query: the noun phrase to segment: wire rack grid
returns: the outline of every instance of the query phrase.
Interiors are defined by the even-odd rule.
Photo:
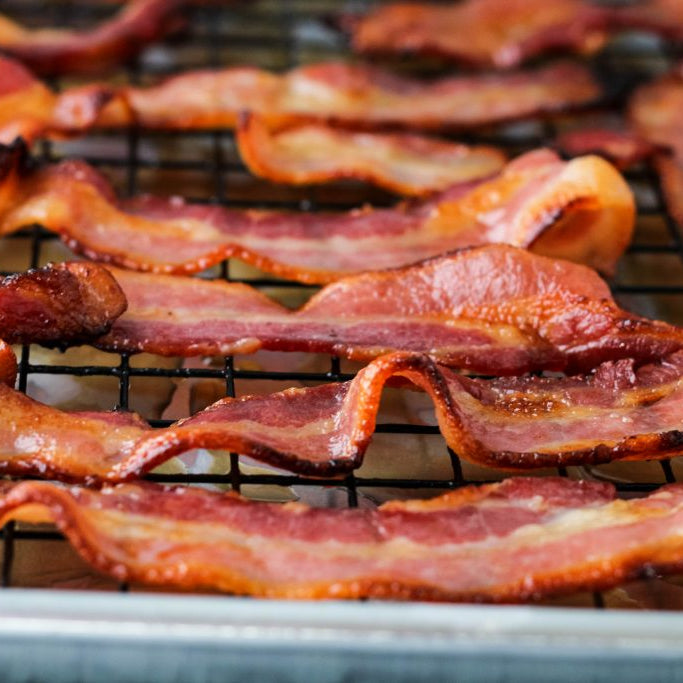
[[[234,207],[273,208],[314,211],[347,209],[367,202],[383,206],[396,201],[390,195],[357,183],[340,183],[324,187],[295,188],[279,187],[251,177],[240,161],[230,130],[183,133],[150,132],[132,129],[115,133],[96,133],[83,140],[66,143],[42,143],[34,152],[41,161],[52,162],[70,156],[81,157],[111,178],[119,194],[131,196],[144,192],[181,195],[194,202],[213,202]],[[258,0],[246,3],[216,3],[191,9],[188,26],[182,34],[159,46],[154,46],[111,76],[118,82],[149,84],[170,73],[195,68],[250,64],[281,71],[314,61],[351,58],[344,38],[332,28],[328,18],[338,11],[363,11],[375,3],[362,0],[344,3],[327,0]],[[225,471],[154,473],[147,478],[161,482],[223,485],[248,494],[257,487],[285,490],[334,492],[333,504],[355,506],[388,490],[403,496],[423,495],[502,477],[503,473],[471,467],[445,446],[436,426],[428,421],[386,419],[378,423],[377,432],[385,436],[397,457],[419,459],[420,453],[405,452],[407,436],[429,443],[440,452],[444,464],[437,476],[414,469],[408,477],[366,467],[343,479],[310,479],[281,472],[253,470],[232,453]],[[347,380],[355,369],[336,357],[317,358],[313,370],[295,365],[277,369],[257,367],[247,359],[228,357],[210,365],[142,365],[124,353],[109,365],[36,360],[35,348],[21,348],[18,387],[26,392],[33,378],[52,376],[107,379],[117,384],[115,408],[136,408],[135,382],[159,378],[177,383],[206,380],[222,383],[222,395],[234,396],[261,383],[316,383]],[[664,206],[655,173],[644,166],[626,174],[640,206],[636,238],[611,285],[616,297],[630,310],[683,324],[683,240]],[[560,130],[613,116],[623,105],[630,90],[643,79],[665,70],[677,54],[652,38],[639,36],[613,42],[591,65],[607,82],[620,84],[619,91],[601,110],[544,120],[529,120],[466,135],[468,141],[498,145],[512,155],[552,143]],[[87,26],[114,11],[107,3],[29,0],[0,0],[0,10],[30,25]],[[677,480],[678,464],[665,461],[632,467],[625,473],[608,466],[587,471],[574,468],[559,470],[562,476],[598,476],[614,479],[623,495],[634,495]],[[25,253],[25,267],[37,267],[52,257],[56,238],[35,225],[4,240],[0,254],[0,270],[8,272],[18,269],[14,256]],[[287,301],[304,301],[313,288],[274,279],[227,260],[204,276],[249,283]],[[23,528],[10,523],[3,529],[2,585],[17,585],[22,541],[58,541],[63,537],[53,530]],[[418,59],[391,60],[389,67],[419,75],[436,73],[441,65]],[[583,604],[605,607],[605,597],[597,592]],[[171,420],[151,415],[153,427],[169,424]],[[71,81],[61,78],[50,83],[57,89],[66,87]]]

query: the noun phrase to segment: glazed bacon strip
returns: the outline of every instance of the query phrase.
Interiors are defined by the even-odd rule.
[[[461,2],[443,5],[408,3],[389,4],[374,10],[364,17],[347,21],[352,31],[353,48],[359,52],[384,53],[402,52],[431,54],[477,66],[513,67],[530,57],[552,50],[564,49],[582,53],[596,52],[603,45],[607,37],[609,13],[583,0],[505,0],[466,0]]]
[[[100,71],[129,60],[148,44],[160,39],[181,25],[180,9],[187,4],[186,0],[130,0],[115,17],[90,30],[78,31],[63,29],[27,29],[6,17],[0,15],[0,50],[20,60],[34,71],[42,75],[57,75],[67,73],[90,73]]]
[[[199,447],[235,452],[299,474],[333,477],[348,474],[361,466],[374,431],[383,388],[389,381],[401,379],[427,392],[433,400],[439,427],[448,445],[463,458],[481,465],[515,470],[576,465],[593,465],[622,460],[655,460],[683,454],[683,353],[678,352],[659,362],[636,369],[631,359],[605,363],[592,375],[567,378],[502,378],[491,380],[466,378],[421,354],[397,353],[376,359],[349,382],[294,389],[270,395],[223,399],[205,410],[162,430],[152,430],[139,416],[128,413],[66,413],[33,400],[8,387],[0,387],[4,418],[0,426],[0,471],[6,474],[40,476],[80,482],[135,480],[172,457]]]
[[[187,274],[203,270],[228,257],[237,257],[276,275],[309,283],[327,283],[349,274],[400,266],[462,247],[498,242],[529,248],[540,253],[568,258],[610,273],[629,242],[634,224],[634,203],[630,189],[616,170],[604,161],[593,156],[566,163],[549,151],[530,153],[509,164],[499,176],[480,184],[461,184],[423,202],[402,204],[390,209],[363,208],[344,213],[315,214],[306,212],[242,211],[213,206],[185,204],[182,200],[145,197],[119,203],[105,179],[84,163],[71,161],[33,171],[26,169],[21,144],[5,151],[4,175],[0,176],[0,234],[7,234],[35,222],[59,234],[72,249],[91,258],[133,269],[164,273]]]
[[[683,486],[668,485],[642,499],[617,500],[611,485],[554,478],[536,479],[512,479],[496,484],[463,488],[430,500],[395,501],[374,509],[315,509],[299,503],[276,504],[249,501],[234,494],[220,494],[196,488],[169,488],[141,483],[106,487],[99,491],[76,487],[65,488],[42,482],[26,482],[5,488],[0,505],[3,520],[54,521],[85,560],[116,579],[184,589],[207,589],[272,598],[369,598],[465,601],[516,602],[585,590],[604,590],[643,573],[680,571],[683,566]]]
[[[506,161],[505,155],[495,148],[484,146],[473,147],[413,134],[383,134],[345,130],[322,124],[303,124],[272,132],[258,116],[248,115],[241,118],[237,131],[237,140],[241,158],[253,174],[281,183],[296,185],[319,183],[351,178],[367,181],[402,195],[426,195],[462,182],[484,179],[500,172]]]
[[[562,370],[572,373],[590,370],[604,361],[632,357],[640,363],[660,358],[681,348],[683,331],[669,325],[630,315],[616,306],[605,283],[590,269],[563,261],[545,258],[508,246],[494,245],[454,253],[409,267],[349,277],[325,287],[297,311],[290,311],[251,287],[241,284],[112,270],[129,301],[129,309],[96,344],[107,350],[134,352],[143,351],[172,356],[219,355],[254,352],[259,349],[324,352],[364,361],[394,350],[425,352],[447,365],[491,375],[517,374],[539,370]]]

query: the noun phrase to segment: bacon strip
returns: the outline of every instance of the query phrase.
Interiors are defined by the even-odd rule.
[[[433,401],[440,429],[448,445],[464,459],[489,467],[519,469],[599,464],[623,460],[655,460],[683,454],[683,353],[675,353],[664,360],[635,370],[631,360],[604,363],[593,375],[568,378],[501,378],[494,380],[468,379],[420,354],[398,353],[381,357],[362,370],[352,381],[236,399],[225,398],[205,410],[162,430],[151,430],[139,416],[125,413],[64,412],[39,403],[8,387],[0,387],[4,415],[0,428],[0,471],[6,474],[60,478],[68,481],[123,480],[137,479],[170,458],[196,448],[229,450],[299,474],[330,477],[347,474],[360,467],[374,430],[383,386],[399,377],[428,392]]]
[[[610,23],[613,28],[633,28],[653,31],[666,38],[677,40],[683,39],[683,5],[677,0],[641,0],[639,3],[613,8],[610,15]]]
[[[236,127],[240,113],[250,111],[260,115],[269,126],[277,128],[303,121],[324,122],[373,128],[387,126],[434,129],[445,128],[460,129],[553,112],[585,105],[601,97],[601,88],[587,69],[576,64],[562,63],[518,73],[444,78],[430,82],[419,81],[394,75],[373,67],[330,62],[307,66],[279,75],[248,67],[238,67],[217,71],[197,71],[175,76],[156,86],[147,88],[122,88],[113,102],[105,108],[98,122],[100,126],[113,127],[135,123],[146,128],[173,129],[197,129],[221,127]]]
[[[327,283],[349,274],[404,265],[457,248],[502,241],[548,255],[565,257],[611,273],[630,240],[634,224],[634,201],[629,187],[614,168],[599,158],[589,157],[565,163],[548,150],[528,154],[509,164],[499,176],[480,184],[461,184],[421,203],[401,204],[391,209],[364,208],[335,214],[227,210],[221,207],[185,204],[182,200],[145,197],[118,203],[108,182],[83,162],[66,162],[34,172],[25,169],[20,145],[5,151],[4,178],[0,177],[0,235],[37,222],[60,235],[72,249],[91,258],[139,270],[181,274],[198,272],[228,257],[237,257],[277,275],[310,283]]]
[[[114,94],[108,86],[92,85],[70,89],[62,95],[56,95],[30,73],[25,67],[11,59],[0,56],[0,144],[10,144],[18,137],[22,137],[29,142],[48,134],[54,137],[81,134],[94,124],[101,110]]]
[[[115,17],[90,30],[78,31],[63,29],[28,29],[0,15],[0,50],[20,60],[36,72],[45,75],[57,75],[67,73],[90,73],[100,71],[129,60],[150,43],[159,39],[180,26],[179,10],[186,4],[186,0],[130,0]]]
[[[377,8],[364,17],[347,21],[352,31],[352,42],[354,49],[361,52],[382,53],[402,52],[432,54],[477,66],[512,67],[533,56],[552,50],[564,49],[582,53],[592,53],[601,48],[607,37],[608,12],[582,0],[505,0],[467,0],[445,5],[409,3],[390,4]]]
[[[657,148],[629,130],[618,130],[598,128],[584,128],[568,131],[557,137],[556,144],[562,151],[571,156],[580,156],[595,153],[605,157],[622,170],[649,158],[655,154]]]
[[[374,510],[315,509],[299,503],[277,504],[248,501],[234,494],[221,494],[195,488],[169,488],[140,483],[106,487],[100,491],[30,481],[6,488],[0,507],[4,520],[54,521],[85,560],[116,579],[185,589],[206,588],[265,597],[296,598],[377,598],[466,601],[516,602],[583,590],[606,589],[643,573],[677,571],[683,567],[683,486],[669,485],[643,499],[616,500],[613,488],[606,484],[547,478],[539,479],[512,479],[497,484],[465,488],[428,501],[394,501]]]
[[[49,266],[8,277],[0,282],[0,337],[10,344],[24,344],[37,343],[45,345],[74,344],[98,337],[109,330],[114,320],[125,311],[127,304],[123,292],[111,274],[104,268],[93,263],[75,262]]]
[[[370,182],[402,195],[425,195],[463,182],[487,178],[499,172],[505,164],[506,156],[494,147],[464,145],[411,134],[383,134],[351,131],[320,124],[304,124],[273,132],[258,116],[248,115],[241,118],[237,131],[237,140],[241,157],[252,173],[279,183],[302,185],[352,178]]]
[[[128,299],[129,309],[96,344],[107,350],[136,352],[147,351],[163,355],[223,355],[254,352],[258,349],[325,352],[363,361],[394,350],[424,351],[447,365],[492,375],[515,374],[542,369],[564,370],[571,373],[592,369],[605,360],[632,357],[642,363],[681,349],[683,332],[665,323],[651,321],[621,311],[612,300],[607,286],[593,271],[581,266],[533,255],[526,251],[501,245],[490,245],[429,260],[414,266],[348,277],[325,288],[294,313],[246,285],[112,270]]]

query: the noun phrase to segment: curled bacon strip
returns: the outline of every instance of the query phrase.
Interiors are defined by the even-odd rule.
[[[646,571],[673,572],[683,567],[683,486],[669,485],[643,499],[615,500],[614,489],[606,484],[547,478],[539,479],[511,479],[497,484],[464,488],[427,501],[395,501],[374,509],[315,509],[299,503],[275,504],[248,501],[235,494],[221,494],[195,488],[169,488],[140,483],[106,487],[100,491],[30,481],[6,488],[0,503],[1,520],[54,521],[82,556],[96,568],[118,579],[186,589],[205,588],[266,597],[299,598],[377,598],[507,602],[528,600],[580,590],[606,589]]]
[[[24,66],[13,60],[0,56],[0,144],[10,144],[18,137],[22,137],[29,142],[48,134],[54,137],[58,137],[82,133],[95,123],[102,109],[114,94],[108,86],[92,85],[70,89],[62,95],[56,95],[30,73]]]
[[[352,29],[353,48],[361,52],[405,52],[433,54],[478,66],[512,67],[532,56],[551,50],[565,49],[585,53],[597,51],[605,42],[607,35],[608,12],[582,0],[504,0],[467,0],[445,5],[409,3],[389,4],[374,10],[362,18],[347,20]]]
[[[88,31],[77,31],[62,29],[28,29],[0,15],[0,50],[18,59],[41,75],[56,75],[66,73],[90,73],[102,70],[126,61],[142,50],[146,45],[159,39],[179,26],[178,10],[186,4],[186,0],[131,0],[115,17]]]
[[[298,311],[290,311],[247,285],[113,270],[130,303],[127,311],[98,343],[104,349],[119,351],[147,351],[163,355],[222,355],[253,352],[259,349],[326,352],[364,361],[394,350],[426,352],[445,364],[492,375],[513,374],[545,369],[564,370],[571,373],[592,369],[605,360],[632,357],[642,363],[681,349],[683,330],[629,314],[616,306],[605,283],[591,270],[571,263],[535,256],[527,251],[497,244],[454,253],[409,267],[349,277],[325,287]]]
[[[320,124],[304,124],[273,132],[258,116],[248,115],[241,118],[237,132],[237,140],[242,160],[254,174],[281,183],[297,185],[328,182],[339,179],[353,178],[368,181],[403,195],[424,195],[467,181],[480,180],[498,173],[504,166],[506,159],[502,152],[493,147],[479,146],[473,147],[411,134],[383,134],[351,131]]]
[[[428,392],[433,401],[440,429],[448,445],[463,458],[485,466],[514,469],[600,464],[620,460],[644,460],[668,458],[683,453],[683,353],[678,352],[659,362],[635,370],[631,359],[605,363],[591,376],[567,378],[502,378],[491,380],[466,378],[420,354],[398,353],[381,357],[362,370],[352,381],[290,390],[275,394],[222,400],[202,411],[163,430],[152,430],[137,415],[122,413],[67,413],[39,403],[8,387],[0,387],[4,415],[0,428],[0,471],[9,474],[47,476],[73,481],[136,479],[174,456],[196,448],[229,450],[302,475],[339,476],[360,467],[374,430],[383,387],[393,378],[401,378]]]
[[[390,209],[364,208],[336,214],[227,210],[221,207],[185,204],[182,200],[145,197],[126,202],[117,202],[108,183],[88,165],[78,162],[66,162],[34,172],[25,169],[20,144],[6,151],[0,183],[0,235],[37,222],[62,236],[69,246],[91,258],[139,270],[185,274],[200,271],[228,257],[237,257],[275,274],[309,283],[326,283],[348,274],[404,265],[457,248],[495,242],[508,243],[552,256],[561,256],[611,273],[630,240],[634,223],[634,203],[630,189],[615,169],[600,158],[588,157],[565,163],[548,150],[528,154],[509,164],[499,176],[477,185],[459,185],[423,202],[402,204]]]

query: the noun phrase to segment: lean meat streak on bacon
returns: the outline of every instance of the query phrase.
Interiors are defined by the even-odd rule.
[[[504,0],[466,0],[462,2],[437,5],[410,3],[389,4],[373,10],[366,16],[344,20],[352,31],[352,46],[359,52],[398,53],[402,52],[432,54],[477,66],[512,67],[531,57],[544,52],[562,49],[585,53],[596,52],[606,42],[608,12],[583,0]]]
[[[277,128],[303,122],[329,123],[375,129],[389,126],[432,129],[464,129],[510,120],[562,111],[588,105],[602,97],[602,88],[585,67],[569,63],[559,63],[535,69],[507,74],[449,77],[431,81],[420,81],[391,74],[375,67],[331,62],[301,67],[284,74],[277,74],[250,67],[235,67],[221,70],[189,72],[172,77],[156,86],[136,88],[97,84],[71,89],[55,95],[23,68],[9,58],[0,58],[0,142],[10,144],[19,133],[30,139],[84,134],[91,126],[114,128],[134,124],[143,128],[181,130],[236,127],[240,115],[246,111],[258,114],[267,125]]]
[[[540,253],[584,263],[611,274],[633,234],[635,209],[632,194],[623,178],[610,164],[594,156],[564,162],[547,149],[527,154],[508,164],[498,176],[480,183],[462,183],[421,202],[403,203],[389,209],[362,208],[342,213],[322,213],[234,210],[216,206],[186,204],[181,200],[145,196],[119,202],[106,180],[84,162],[70,161],[38,169],[25,168],[24,148],[19,144],[4,150],[0,172],[0,235],[37,223],[61,235],[70,248],[93,259],[137,270],[161,273],[186,274],[201,271],[228,257],[236,257],[279,276],[309,283],[328,283],[350,274],[405,265],[458,248],[493,243],[507,243]]]
[[[360,467],[374,430],[383,387],[398,378],[427,392],[433,401],[440,429],[448,445],[463,458],[480,465],[513,470],[580,465],[595,465],[614,461],[663,459],[683,453],[683,355],[680,351],[663,360],[637,369],[631,360],[604,363],[592,375],[567,378],[500,378],[492,380],[466,378],[420,354],[398,353],[376,359],[349,382],[286,390],[276,394],[220,400],[203,411],[163,429],[153,430],[137,415],[129,413],[65,412],[39,403],[8,387],[0,386],[4,417],[0,427],[0,471],[6,474],[41,476],[77,482],[135,480],[171,458],[198,447],[235,452],[299,474],[324,477],[345,475]]]
[[[116,16],[89,30],[49,29],[32,29],[26,28],[0,14],[0,51],[14,57],[37,73],[50,76],[68,73],[91,73],[101,71],[129,60],[148,45],[182,25],[182,20],[179,14],[180,9],[187,4],[187,0],[131,0]]]
[[[376,509],[315,509],[299,503],[276,504],[249,501],[238,496],[188,487],[167,488],[147,483],[126,484],[95,490],[37,482],[5,485],[0,502],[1,522],[13,519],[29,522],[54,521],[85,560],[116,579],[182,589],[211,589],[254,596],[304,599],[369,598],[456,601],[516,602],[588,590],[605,589],[654,570],[663,573],[679,571],[683,565],[683,486],[668,485],[642,499],[617,500],[611,485],[554,478],[537,479],[511,479],[497,484],[464,488],[427,501],[415,500],[390,502]]]
[[[128,299],[129,309],[96,344],[106,350],[187,356],[250,353],[259,349],[324,352],[364,361],[395,350],[425,352],[446,365],[492,375],[515,375],[530,371],[559,370],[571,373],[587,371],[607,360],[632,357],[639,363],[657,359],[682,348],[683,331],[665,323],[647,320],[621,310],[612,299],[607,285],[590,269],[564,261],[534,255],[524,250],[498,244],[460,251],[408,267],[347,277],[322,289],[297,311],[288,310],[248,285],[112,270]]]
[[[399,194],[417,196],[429,194],[463,182],[483,179],[497,174],[505,165],[506,157],[499,149],[487,146],[470,146],[408,133],[389,133],[357,132],[322,124],[304,124],[273,131],[256,115],[244,115],[240,120],[237,131],[237,140],[241,158],[253,174],[280,183],[299,185],[330,182],[335,180],[352,178],[370,182]]]
[[[342,20],[352,34],[352,45],[356,51],[370,53],[410,53],[429,54],[480,67],[514,67],[529,58],[551,51],[565,50],[580,53],[593,53],[602,47],[609,35],[619,30],[632,28],[650,30],[668,38],[677,39],[683,37],[683,7],[679,0],[645,0],[628,7],[592,3],[587,0],[504,0],[466,0],[447,4],[399,3],[384,5],[362,17],[349,17]]]

